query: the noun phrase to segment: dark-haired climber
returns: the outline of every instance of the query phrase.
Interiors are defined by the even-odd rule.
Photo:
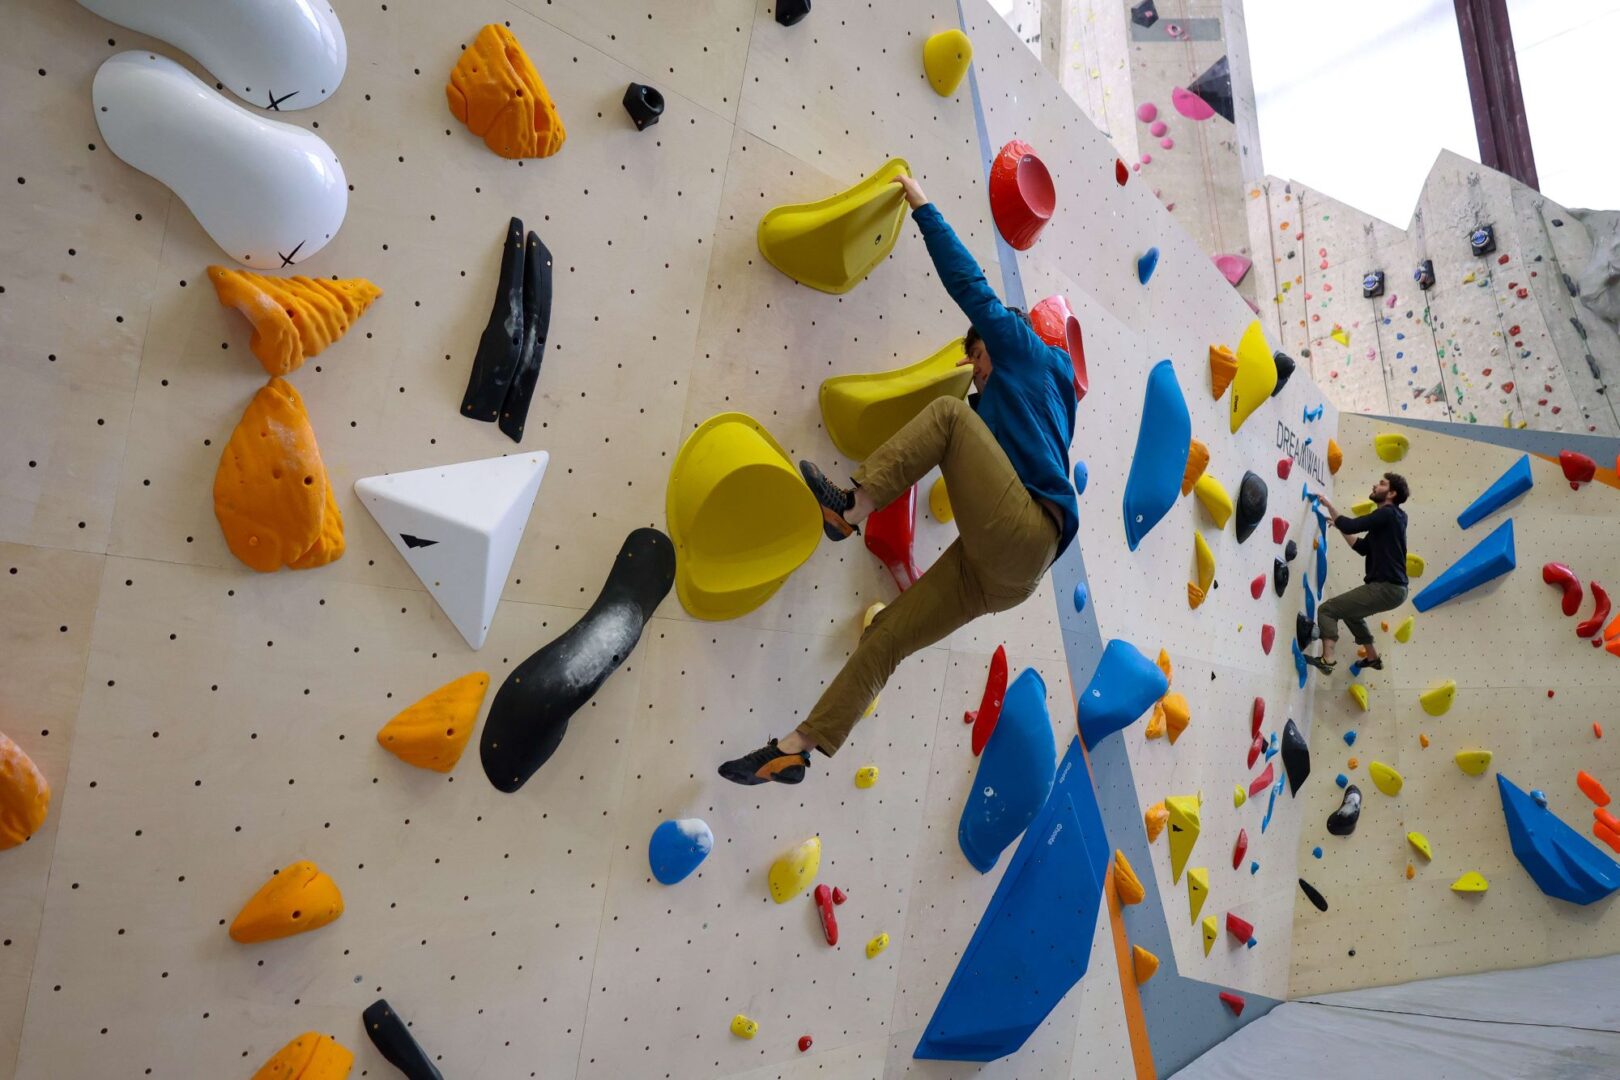
[[[1391,610],[1403,603],[1408,591],[1406,530],[1408,517],[1400,507],[1410,495],[1406,479],[1397,473],[1385,473],[1368,496],[1377,508],[1360,518],[1340,515],[1326,498],[1317,499],[1333,518],[1333,523],[1353,549],[1365,558],[1364,584],[1323,602],[1318,609],[1318,630],[1321,641],[1321,657],[1305,656],[1306,662],[1324,674],[1330,674],[1336,666],[1331,654],[1339,635],[1339,620],[1348,623],[1355,641],[1366,650],[1363,667],[1381,670],[1383,665],[1366,621],[1369,616]],[[1353,541],[1352,534],[1366,534]]]
[[[936,465],[942,470],[960,535],[919,579],[874,618],[855,650],[803,722],[786,735],[720,766],[720,775],[739,784],[800,783],[810,762],[809,749],[834,754],[902,659],[938,641],[980,615],[1011,609],[1033,593],[1046,571],[1076,535],[1078,507],[1067,469],[1077,403],[1071,357],[1037,337],[1023,311],[1002,304],[972,257],[911,176],[897,177],[945,289],[971,321],[960,366],[972,365],[975,393],[967,400],[938,397],[856,469],[849,489],[836,486],[812,462],[800,461],[801,472],[822,507],[826,535],[844,541],[873,512],[901,496]]]

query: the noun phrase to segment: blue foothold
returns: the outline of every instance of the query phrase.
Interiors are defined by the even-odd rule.
[[[1075,490],[1077,495],[1083,495],[1086,489],[1089,477],[1088,468],[1084,461],[1077,461],[1073,468],[1073,477]]]
[[[1336,776],[1336,785],[1342,789],[1347,787],[1349,782],[1348,778],[1345,774],[1341,773]]]
[[[1159,259],[1159,249],[1151,246],[1138,260],[1138,268],[1139,282],[1145,285],[1154,273]]]
[[[1257,938],[1252,936],[1246,943],[1246,947],[1251,949],[1257,946],[1258,942]]]
[[[1543,808],[1547,808],[1548,802],[1545,792],[1539,789],[1532,789],[1530,793],[1531,798],[1539,806]]]
[[[1351,663],[1349,670],[1352,677],[1358,677],[1362,669],[1362,664],[1359,660]]]
[[[1257,874],[1260,867],[1260,864],[1256,861],[1251,861],[1250,870],[1251,875]]]
[[[1083,581],[1077,583],[1074,589],[1073,596],[1073,601],[1076,612],[1082,612],[1085,608],[1089,598],[1089,591],[1086,583]]]
[[[1312,853],[1315,858],[1319,859],[1323,858],[1324,852],[1322,847],[1318,846],[1314,848]]]
[[[664,820],[653,832],[649,842],[649,862],[653,875],[662,885],[675,885],[693,872],[712,850],[714,838],[709,826],[701,819]]]
[[[1349,729],[1343,735],[1343,740],[1347,746],[1353,746],[1357,738],[1357,731],[1354,729]]]

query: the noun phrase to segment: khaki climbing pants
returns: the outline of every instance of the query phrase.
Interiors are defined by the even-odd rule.
[[[1399,606],[1406,599],[1407,587],[1387,582],[1369,582],[1327,600],[1319,606],[1317,620],[1320,639],[1337,642],[1339,635],[1338,623],[1341,619],[1348,625],[1355,641],[1361,645],[1372,645],[1374,640],[1366,622],[1368,616],[1391,610]]]
[[[941,468],[960,535],[913,585],[877,615],[854,651],[797,731],[827,756],[836,752],[902,659],[940,640],[980,615],[1010,609],[1032,595],[1055,556],[1060,535],[1057,523],[1021,483],[1004,451],[979,416],[962,399],[939,397],[869,457],[853,476],[878,508],[900,497],[936,465]]]

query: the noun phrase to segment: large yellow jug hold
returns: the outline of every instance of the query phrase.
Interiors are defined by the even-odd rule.
[[[1398,433],[1380,433],[1375,436],[1375,452],[1382,461],[1390,463],[1397,463],[1405,457],[1409,449],[1409,441],[1406,436]]]
[[[899,369],[837,376],[824,380],[818,393],[824,426],[832,442],[844,455],[858,462],[866,459],[938,397],[964,398],[971,386],[972,368],[959,365],[965,355],[963,338],[957,338],[920,361]]]
[[[892,250],[904,221],[906,206],[902,191],[892,180],[911,171],[906,161],[897,158],[884,163],[876,172],[847,190],[814,203],[782,205],[771,210],[761,219],[757,232],[757,245],[766,259],[779,270],[800,283],[828,293],[846,293],[866,277]]]
[[[779,904],[784,903],[804,891],[814,880],[818,873],[821,854],[821,842],[819,836],[813,836],[773,862],[768,874],[768,887],[773,900]]]
[[[1420,693],[1420,704],[1425,712],[1432,716],[1444,715],[1451,707],[1454,701],[1457,687],[1454,680],[1447,680],[1442,683]]]
[[[1259,320],[1251,321],[1240,340],[1237,351],[1237,370],[1231,387],[1230,402],[1230,432],[1235,434],[1246,419],[1268,399],[1277,385],[1277,369],[1273,354],[1265,338]]]
[[[937,32],[925,40],[923,51],[924,68],[929,83],[938,95],[947,97],[953,94],[966,74],[973,55],[971,40],[959,28]]]
[[[1170,829],[1170,846],[1173,881],[1179,881],[1184,867],[1197,841],[1201,828],[1200,815],[1201,795],[1167,797],[1165,803]]]

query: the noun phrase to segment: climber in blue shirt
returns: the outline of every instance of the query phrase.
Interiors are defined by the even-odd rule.
[[[871,513],[903,495],[936,465],[941,469],[960,535],[912,586],[875,616],[852,655],[796,730],[720,767],[721,776],[740,784],[801,782],[809,762],[809,748],[834,755],[903,658],[940,640],[978,616],[1013,608],[1034,592],[1048,568],[1076,536],[1078,508],[1067,465],[1078,399],[1070,354],[1041,340],[1024,312],[1001,303],[975,261],[912,177],[897,177],[945,289],[970,320],[960,366],[972,366],[975,395],[968,400],[938,397],[855,470],[852,489],[835,486],[812,462],[800,461],[800,469],[822,508],[825,533],[835,542],[849,537]]]

